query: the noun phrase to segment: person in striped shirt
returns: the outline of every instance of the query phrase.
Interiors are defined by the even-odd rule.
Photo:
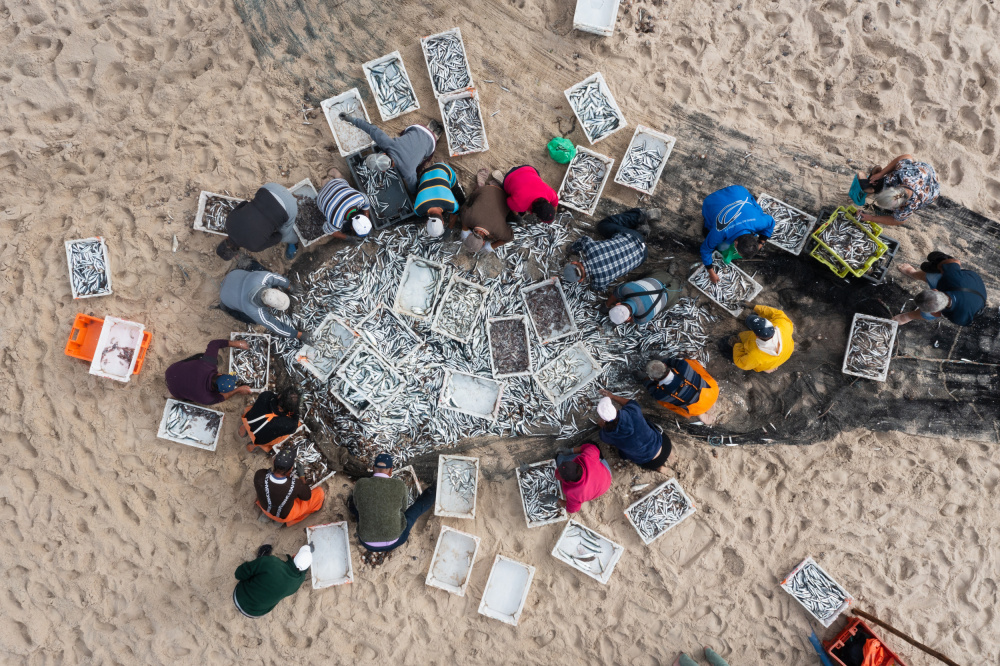
[[[659,270],[639,280],[625,283],[613,289],[607,300],[603,310],[607,312],[612,323],[616,325],[632,322],[638,325],[643,325],[651,321],[659,314],[673,307],[684,293],[680,280],[665,270]]]
[[[318,207],[327,220],[323,225],[323,232],[339,239],[348,239],[347,234],[343,231],[347,222],[351,222],[351,230],[359,237],[365,237],[371,230],[372,226],[369,216],[365,214],[370,210],[370,204],[365,195],[351,187],[336,168],[332,168],[329,173],[330,179],[319,192],[316,201]]]
[[[435,217],[443,220],[444,213],[453,214],[457,213],[461,204],[465,202],[465,196],[459,184],[455,171],[445,163],[434,163],[420,174],[414,207],[417,214],[422,217]]]

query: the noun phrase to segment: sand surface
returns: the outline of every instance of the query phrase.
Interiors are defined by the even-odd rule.
[[[454,161],[468,187],[476,169],[534,162],[554,184],[564,170],[544,157],[544,141],[571,126],[562,90],[602,70],[630,125],[596,147],[619,158],[636,123],[667,130],[678,114],[703,113],[723,127],[756,138],[748,151],[787,170],[807,201],[837,197],[846,187],[826,167],[881,162],[908,151],[935,164],[946,195],[991,217],[1000,215],[997,136],[1000,16],[990,1],[818,2],[623,3],[614,37],[603,39],[573,31],[570,0],[439,3],[186,3],[10,1],[0,1],[0,286],[3,381],[0,438],[7,450],[2,488],[0,554],[6,569],[0,661],[31,664],[345,663],[670,663],[678,652],[709,642],[735,665],[816,663],[803,640],[811,628],[805,612],[777,587],[783,575],[810,553],[871,611],[967,665],[1000,661],[1000,625],[997,621],[1000,538],[996,508],[1000,460],[995,444],[855,431],[814,447],[710,449],[702,444],[679,446],[675,472],[700,511],[648,549],[623,519],[633,474],[618,472],[611,492],[583,511],[582,521],[624,544],[626,551],[607,587],[577,573],[548,556],[559,526],[525,530],[514,478],[515,461],[500,442],[482,451],[483,475],[475,520],[445,522],[483,537],[468,594],[462,599],[423,584],[442,519],[422,519],[408,544],[374,572],[359,564],[354,585],[314,593],[305,588],[261,622],[244,619],[232,607],[233,570],[265,540],[290,553],[305,539],[300,528],[283,529],[255,520],[251,478],[263,459],[246,454],[235,433],[242,400],[230,403],[215,454],[154,439],[166,395],[162,376],[166,366],[241,328],[212,306],[227,266],[211,252],[219,237],[190,230],[200,189],[247,196],[264,181],[320,183],[328,166],[344,167],[320,113],[304,123],[300,108],[357,85],[377,119],[360,63],[399,48],[417,89],[421,110],[388,123],[391,130],[438,115],[419,50],[418,36],[460,25],[483,103],[491,152]],[[76,312],[141,321],[154,336],[142,373],[126,385],[88,375],[86,364],[62,354]],[[492,561],[498,552],[538,567],[530,596],[517,629],[475,614]],[[64,240],[97,235],[107,237],[114,278],[114,296],[73,303],[66,273]],[[918,219],[903,236],[903,257],[914,262],[948,231],[922,229]],[[308,524],[342,519],[346,480],[336,476],[326,508]],[[694,201],[722,185],[667,165],[663,178],[691,179]],[[605,199],[633,205],[637,193],[611,183]],[[678,136],[678,153],[697,154],[701,136]],[[654,15],[652,34],[636,33],[639,8]],[[914,666],[935,663],[890,639]],[[279,248],[258,257],[280,270]]]

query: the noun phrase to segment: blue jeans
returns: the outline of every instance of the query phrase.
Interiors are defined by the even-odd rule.
[[[927,283],[932,289],[936,289],[942,275],[941,273],[925,273],[925,278]],[[934,321],[940,318],[929,313],[921,312],[922,318],[929,321]]]
[[[644,252],[644,262],[648,255],[648,250],[646,246],[646,237],[635,228],[644,222],[644,215],[641,209],[633,208],[621,213],[610,216],[602,220],[597,224],[596,231],[605,238],[609,239],[620,233],[631,235],[643,244]]]
[[[367,550],[371,552],[388,552],[404,544],[408,539],[412,527],[419,518],[433,507],[436,495],[436,486],[431,486],[422,492],[415,501],[413,505],[404,512],[406,520],[406,527],[396,541],[386,546],[370,546],[359,539],[359,543]],[[359,516],[352,497],[348,503],[349,511],[357,521]]]
[[[298,237],[294,230],[293,226],[297,217],[298,207],[297,202],[293,194],[288,189],[281,185],[276,183],[267,183],[261,186],[277,198],[288,214],[288,219],[280,229],[282,236],[282,242],[287,243],[298,243]]]

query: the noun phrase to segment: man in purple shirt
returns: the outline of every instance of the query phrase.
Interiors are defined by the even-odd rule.
[[[221,348],[231,347],[249,349],[247,342],[218,339],[210,342],[204,354],[198,354],[177,362],[168,367],[165,376],[167,387],[173,397],[179,400],[184,400],[206,405],[219,403],[237,394],[251,394],[250,386],[238,386],[235,375],[218,373],[218,353]]]

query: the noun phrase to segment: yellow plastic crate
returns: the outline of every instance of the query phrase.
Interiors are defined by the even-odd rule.
[[[817,245],[810,254],[821,263],[828,266],[839,277],[844,277],[848,272],[857,277],[863,276],[888,250],[888,246],[878,239],[882,231],[880,226],[872,222],[859,222],[855,216],[859,209],[853,205],[846,207],[842,206],[833,211],[829,218],[815,230],[811,236]],[[876,250],[859,269],[852,268],[831,248],[820,238],[821,233],[834,221],[841,212],[876,244]],[[835,262],[830,261],[831,257]]]

